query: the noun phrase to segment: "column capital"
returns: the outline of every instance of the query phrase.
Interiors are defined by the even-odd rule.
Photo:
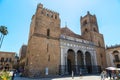
[[[86,50],[82,50],[83,54],[85,54]]]

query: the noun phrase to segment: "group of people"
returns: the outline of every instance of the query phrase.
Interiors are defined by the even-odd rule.
[[[101,73],[101,80],[105,80],[105,78],[110,78],[110,80],[113,79],[111,80],[116,80],[120,79],[120,75],[119,71],[111,70],[103,70]]]

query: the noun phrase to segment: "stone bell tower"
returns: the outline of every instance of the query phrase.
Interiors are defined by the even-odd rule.
[[[60,59],[60,45],[59,41],[60,33],[60,20],[59,15],[58,13],[45,8],[44,8],[42,4],[38,4],[36,11],[37,12],[33,15],[30,27],[30,30],[28,44],[27,52],[26,65],[25,69],[26,73],[27,76],[32,77],[48,76],[51,75],[57,75],[59,71]]]
[[[97,21],[96,16],[95,15],[91,15],[88,11],[87,13],[88,14],[83,17],[82,16],[80,20],[81,26],[81,30],[82,34],[81,32],[83,38],[90,41],[94,42],[96,46],[97,60],[98,66],[102,67],[100,68],[105,68],[106,66],[106,56],[105,49],[104,38],[102,34],[100,33],[99,32]]]

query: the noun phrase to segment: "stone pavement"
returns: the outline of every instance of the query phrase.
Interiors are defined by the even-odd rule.
[[[100,76],[96,75],[89,75],[91,76],[86,76],[78,77],[80,76],[76,77],[75,77],[72,79],[72,77],[66,77],[52,78],[46,78],[34,79],[21,77],[15,77],[15,79],[14,80],[101,80]],[[104,79],[107,80],[111,80],[108,78]]]

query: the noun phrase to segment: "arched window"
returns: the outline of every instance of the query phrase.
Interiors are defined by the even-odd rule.
[[[115,54],[116,53],[120,53],[116,50],[112,52]]]
[[[2,62],[4,62],[4,58],[2,56],[1,61]]]
[[[115,61],[119,62],[117,61],[119,61],[119,56],[118,55],[114,55]]]
[[[117,63],[119,60],[119,54],[118,56],[119,52],[116,50],[114,51],[113,52],[114,58]]]
[[[55,19],[57,19],[57,15],[55,15]]]
[[[86,19],[83,23],[83,25],[86,25],[87,24],[87,20]]]
[[[96,28],[93,28],[94,32],[97,32]]]

